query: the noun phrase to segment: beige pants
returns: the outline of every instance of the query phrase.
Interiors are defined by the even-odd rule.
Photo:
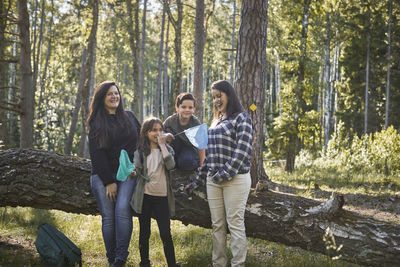
[[[207,182],[207,193],[211,216],[213,230],[212,235],[213,246],[212,255],[213,266],[218,267],[226,267],[228,260],[226,250],[226,246],[227,224],[231,235],[230,246],[232,254],[231,266],[244,266],[247,252],[247,245],[244,220],[244,216],[246,204],[250,190],[251,182],[251,178],[249,173],[245,174],[239,174],[229,181],[225,181],[220,184],[215,184],[208,177]]]

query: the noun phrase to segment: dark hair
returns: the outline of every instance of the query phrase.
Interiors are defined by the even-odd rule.
[[[151,151],[150,146],[149,139],[148,141],[147,133],[152,130],[154,125],[158,123],[159,124],[163,127],[162,121],[160,119],[153,117],[146,119],[143,123],[141,128],[140,133],[138,148],[139,151],[143,152],[144,155],[147,156],[149,155]]]
[[[176,98],[175,105],[177,108],[181,105],[184,100],[192,100],[194,104],[194,106],[196,105],[196,101],[194,97],[191,93],[185,92],[184,93],[180,93]]]
[[[212,83],[211,88],[213,90],[217,90],[226,94],[228,98],[227,109],[227,119],[231,116],[244,111],[244,110],[234,89],[230,83],[228,81],[224,80],[219,80]],[[218,118],[220,115],[214,105],[214,119]]]
[[[121,130],[125,130],[129,132],[131,129],[130,125],[131,123],[124,109],[122,97],[119,89],[116,83],[112,81],[105,81],[100,83],[95,90],[91,103],[89,111],[89,115],[87,121],[88,128],[90,128],[92,137],[96,138],[97,144],[100,148],[104,148],[109,146],[109,140],[112,133],[112,127],[108,119],[109,114],[104,105],[104,100],[106,96],[108,91],[112,86],[116,87],[120,96],[120,101],[115,114],[118,124],[121,128]]]

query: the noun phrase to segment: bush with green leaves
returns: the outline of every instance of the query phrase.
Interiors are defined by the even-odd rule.
[[[346,133],[342,123],[339,123],[337,130],[332,136],[325,151],[323,151],[321,159],[327,165],[334,165],[348,169],[349,171],[362,172],[370,172],[372,171],[380,173],[389,174],[400,173],[400,133],[392,126],[385,130],[378,132],[365,135],[361,137],[355,136],[351,138]],[[299,156],[299,163],[304,161],[301,157],[306,154],[302,152]]]

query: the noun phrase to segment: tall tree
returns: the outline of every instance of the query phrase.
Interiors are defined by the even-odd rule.
[[[165,44],[164,55],[163,74],[163,111],[164,119],[166,119],[170,113],[169,114],[168,105],[169,85],[168,66],[168,57],[169,49],[168,45],[169,37],[169,27],[170,23],[168,18],[167,20],[166,39]],[[165,3],[164,1],[164,6],[167,5],[166,1]]]
[[[183,10],[183,5],[181,0],[176,0],[177,18],[175,19],[172,13],[169,2],[168,0],[164,0],[167,4],[167,12],[169,17],[169,21],[170,21],[175,31],[174,47],[175,49],[175,70],[174,77],[173,99],[175,99],[177,95],[181,92],[182,82],[182,32]],[[170,113],[174,112],[172,108]]]
[[[5,62],[6,46],[6,40],[5,33],[8,22],[8,18],[11,5],[11,0],[9,0],[7,4],[5,0],[0,2],[0,62],[0,104],[7,102],[7,92],[8,86],[6,75],[7,77],[7,62]],[[7,113],[7,110],[0,108],[0,147],[3,145],[7,146],[8,140]]]
[[[157,75],[156,88],[154,97],[153,108],[153,115],[157,117],[159,117],[161,113],[160,105],[161,97],[162,74],[163,72],[163,62],[164,40],[165,19],[166,15],[166,8],[165,4],[163,4],[163,8],[161,20],[161,25],[160,42],[159,47],[158,64]]]
[[[28,148],[33,146],[33,129],[34,107],[34,93],[31,60],[31,53],[29,13],[27,7],[27,0],[18,0],[18,20],[20,43],[20,60],[21,82],[21,91],[20,95],[21,99],[20,105],[21,109],[20,120],[20,148]]]
[[[75,136],[76,126],[78,121],[79,113],[81,105],[81,97],[84,84],[85,72],[85,64],[87,56],[86,47],[83,47],[82,52],[81,60],[81,64],[77,94],[76,93],[75,103],[72,115],[70,127],[64,150],[64,153],[67,155],[71,154],[74,136]]]
[[[141,105],[139,95],[139,65],[138,61],[139,57],[139,0],[136,1],[133,7],[132,0],[127,0],[126,3],[127,3],[128,21],[127,28],[128,26],[129,43],[133,59],[133,69],[132,74],[133,78],[134,92],[133,107],[132,109],[137,116],[138,116],[140,112],[139,110]]]
[[[143,110],[144,104],[144,67],[145,69],[144,62],[145,53],[146,35],[146,22],[147,4],[147,0],[143,0],[143,4],[142,27],[142,36],[140,40],[139,49],[139,85],[138,84],[139,90],[139,112],[138,116],[140,121],[143,121],[144,117],[144,108]]]
[[[388,3],[389,7],[388,8],[388,42],[387,63],[387,70],[386,89],[385,118],[385,129],[387,129],[389,124],[389,115],[390,95],[390,82],[391,62],[391,30],[392,10],[392,0],[389,0]]]
[[[196,7],[195,30],[194,53],[194,66],[193,89],[193,93],[196,100],[196,110],[195,115],[203,122],[203,90],[204,92],[203,83],[203,64],[204,44],[205,40],[204,23],[204,0],[196,0]]]
[[[267,15],[268,7],[268,0],[246,0],[242,1],[241,20],[239,31],[236,59],[235,80],[234,86],[240,98],[242,105],[249,112],[255,128],[254,133],[254,152],[252,158],[252,166],[251,170],[252,184],[254,187],[258,180],[263,180],[268,179],[263,166],[264,127],[264,117],[265,87],[266,72],[265,68],[266,64],[266,40],[268,19]]]
[[[369,4],[367,4],[367,15],[368,19],[367,32],[367,46],[366,59],[365,80],[365,93],[364,114],[364,134],[367,134],[368,130],[368,116],[369,96],[369,85],[370,65],[370,53],[371,39],[370,24],[370,20],[371,12]]]
[[[299,142],[298,131],[299,118],[305,110],[306,106],[303,96],[305,75],[306,60],[308,31],[310,8],[311,0],[304,0],[303,5],[302,28],[301,32],[300,49],[300,55],[298,65],[297,76],[297,80],[295,92],[295,100],[294,115],[294,132],[290,133],[288,147],[286,155],[286,163],[285,170],[288,172],[293,172],[294,170],[295,159]]]
[[[234,0],[233,3],[233,7],[232,24],[231,41],[231,45],[230,64],[230,82],[233,83],[234,77],[234,57],[235,43],[235,39],[236,33],[235,35],[236,27],[236,0]]]
[[[324,106],[324,147],[326,148],[328,143],[331,131],[332,106],[332,88],[331,83],[333,82],[331,79],[331,70],[330,55],[331,35],[331,31],[330,12],[326,12],[326,33],[325,56],[324,80],[325,89]]]
[[[90,1],[92,8],[92,23],[90,33],[87,42],[87,56],[85,64],[84,71],[83,87],[81,95],[81,107],[82,129],[81,138],[78,151],[78,156],[83,157],[84,153],[86,140],[87,130],[86,120],[88,116],[89,102],[90,93],[91,89],[92,75],[95,62],[95,52],[97,39],[96,38],[98,26],[99,4],[99,0],[92,0]]]

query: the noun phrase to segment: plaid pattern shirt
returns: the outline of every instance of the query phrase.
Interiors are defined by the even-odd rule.
[[[243,174],[250,171],[251,163],[251,155],[253,148],[253,125],[251,119],[247,113],[241,112],[229,118],[217,122],[216,126],[209,129],[208,132],[208,144],[206,150],[206,158],[202,168],[196,178],[196,184],[210,175],[216,184],[226,180],[230,180],[237,174]]]

